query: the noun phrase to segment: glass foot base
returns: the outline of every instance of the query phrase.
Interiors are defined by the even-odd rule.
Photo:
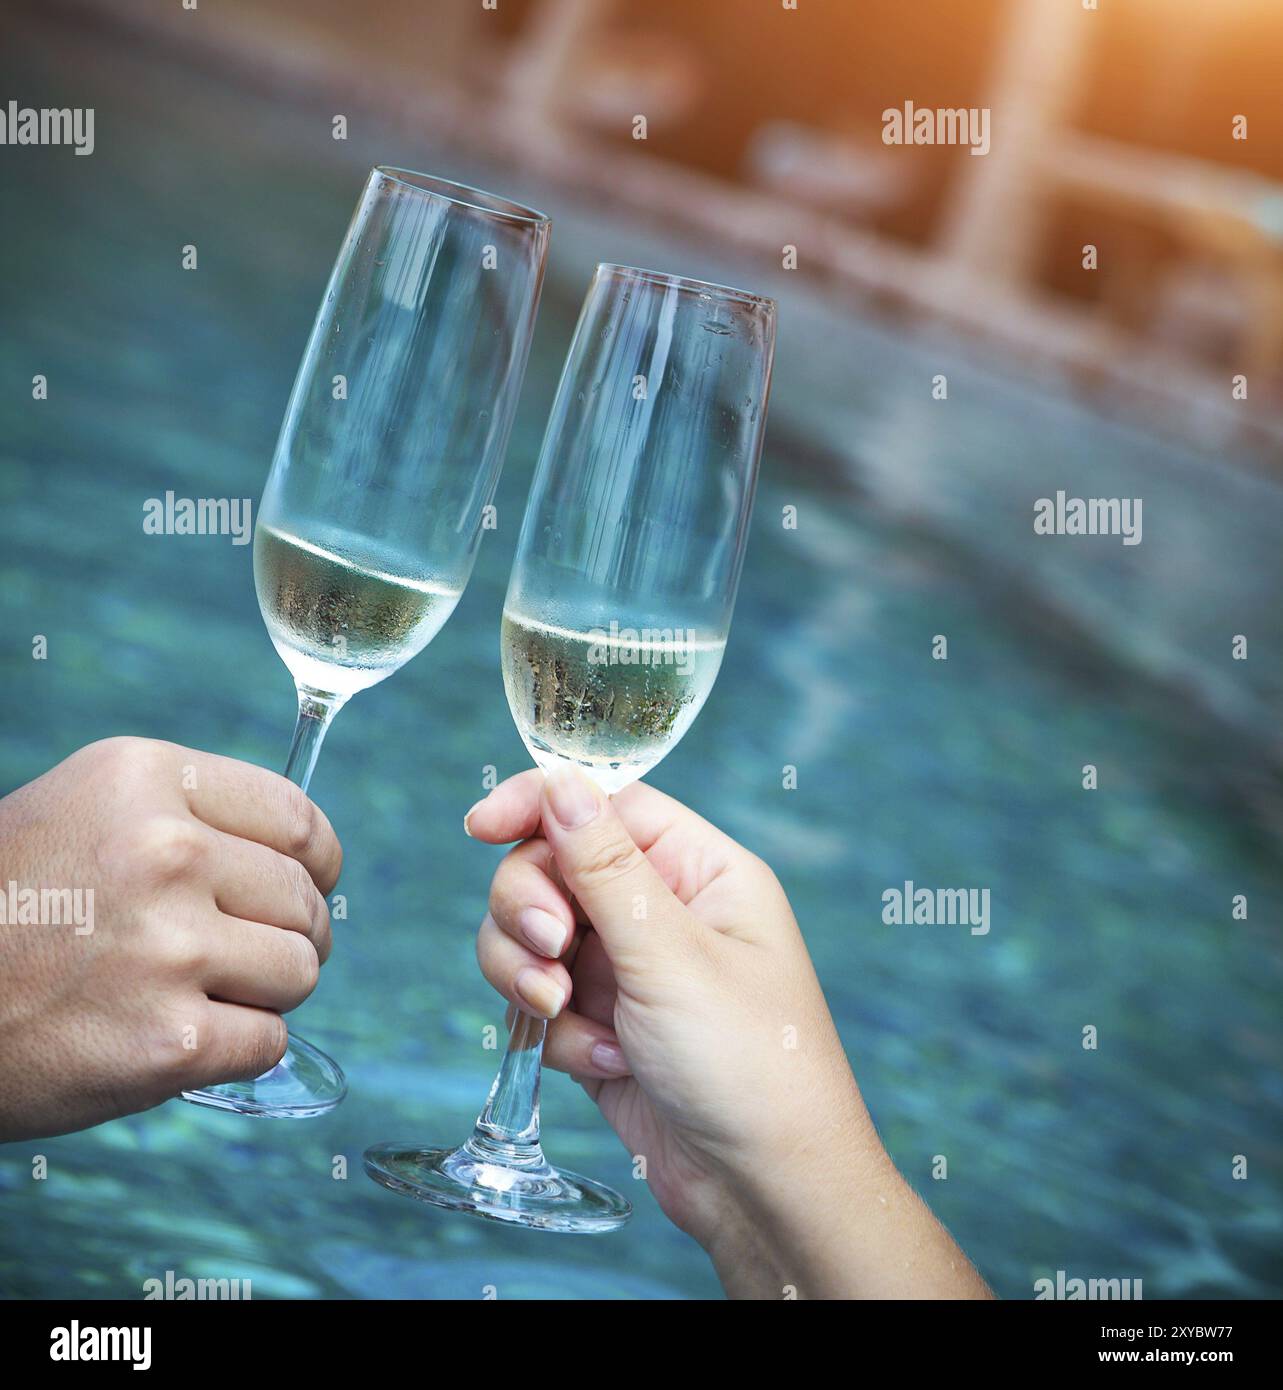
[[[426,1149],[407,1144],[382,1144],[366,1151],[363,1164],[370,1178],[389,1189],[436,1206],[510,1224],[548,1231],[587,1234],[602,1233],[622,1227],[632,1216],[631,1204],[613,1189],[578,1175],[553,1169],[538,1150],[515,1161],[502,1145],[489,1145],[475,1138],[456,1149]]]
[[[303,1039],[291,1036],[282,1061],[260,1077],[182,1093],[182,1099],[194,1104],[256,1117],[277,1118],[304,1118],[322,1115],[334,1109],[346,1097],[347,1085],[342,1069],[331,1058]]]

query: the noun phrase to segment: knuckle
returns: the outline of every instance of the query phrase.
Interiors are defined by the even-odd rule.
[[[174,1095],[199,1073],[203,1046],[213,1040],[206,1036],[206,1016],[203,999],[197,999],[187,1006],[177,1003],[160,1011],[140,1054],[146,1058],[148,1079],[154,1089],[154,1098],[158,1100]]]
[[[514,994],[514,987],[511,981],[499,967],[498,963],[493,957],[479,957],[481,974],[486,983],[506,999],[511,1000]]]
[[[128,752],[133,745],[142,743],[142,740],[129,736],[113,736],[92,742],[81,748],[76,756],[86,761],[105,764],[127,760]]]
[[[134,736],[115,736],[98,742],[83,750],[95,769],[117,786],[131,786],[156,782],[165,771],[172,768],[173,761],[169,754],[170,745],[155,740]]]
[[[263,1070],[267,1070],[276,1065],[284,1057],[288,1044],[288,1028],[283,1018],[276,1014],[269,1014],[263,1033],[261,1044],[261,1057],[256,1059],[256,1065],[261,1062]]]
[[[483,977],[486,981],[501,992],[505,992],[501,966],[502,954],[499,929],[491,917],[487,915],[477,933],[475,941],[475,951],[477,963]]]
[[[499,915],[503,910],[518,902],[528,901],[531,867],[530,860],[514,850],[505,855],[498,866],[492,878],[489,897],[489,906],[492,914]],[[523,895],[523,884],[527,886]]]
[[[252,1076],[259,1075],[275,1066],[284,1055],[288,1042],[288,1028],[280,1014],[264,1010],[261,1020],[256,1020],[254,1029],[233,1050],[229,1063],[237,1076]]]
[[[316,897],[316,911],[312,924],[311,940],[316,950],[320,965],[327,960],[331,950],[333,940],[329,909],[326,899],[318,893]]]
[[[631,841],[621,841],[612,839],[594,843],[579,862],[576,872],[579,879],[599,886],[613,882],[633,872],[641,862],[641,853]]]
[[[317,950],[309,939],[296,933],[291,933],[291,958],[292,982],[295,993],[301,994],[302,998],[308,997],[316,987],[319,979],[320,962]]]
[[[186,976],[200,973],[206,964],[208,957],[206,941],[197,930],[189,926],[177,925],[168,917],[161,917],[153,920],[148,933],[148,961],[166,976]]]
[[[320,828],[319,810],[306,794],[292,784],[286,783],[285,803],[283,810],[285,825],[285,841],[289,854],[298,861],[306,858],[317,846]]]
[[[219,1052],[221,1063],[219,1069],[226,1079],[241,1079],[260,1075],[274,1067],[284,1055],[288,1042],[288,1030],[283,1018],[273,1011],[262,1010],[251,1026],[233,1038],[222,1040]]]
[[[488,913],[482,921],[476,934],[474,946],[477,961],[484,975],[486,971],[487,963],[493,953],[492,943],[494,938],[495,926],[492,915]]]
[[[746,851],[747,857],[746,868],[764,886],[778,886],[778,880],[774,871],[768,863],[757,854]]]
[[[508,915],[510,906],[515,901],[510,879],[504,876],[501,868],[492,881],[487,905],[489,917],[496,922]]]
[[[195,871],[204,860],[208,842],[205,834],[194,821],[180,816],[152,816],[130,830],[124,852],[124,860],[129,869],[152,878],[164,880],[180,878]]]
[[[291,859],[286,861],[285,870],[289,888],[298,908],[297,914],[293,922],[285,924],[304,931],[312,930],[317,924],[320,911],[324,908],[324,903],[307,870],[300,861]]]
[[[102,739],[87,745],[83,751],[84,755],[105,762],[117,762],[136,763],[140,757],[148,756],[156,745],[150,740],[135,736],[121,735]]]

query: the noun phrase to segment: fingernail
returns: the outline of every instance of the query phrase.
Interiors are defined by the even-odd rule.
[[[629,1068],[621,1048],[618,1044],[603,1042],[599,1042],[591,1048],[590,1060],[597,1070],[616,1076],[622,1076],[629,1074]]]
[[[517,973],[514,983],[517,992],[527,1004],[543,1017],[553,1019],[559,1014],[566,1000],[566,992],[536,966],[525,966]]]
[[[487,798],[482,798],[469,809],[463,820],[463,827],[465,832],[470,838],[472,835],[469,824],[471,815],[475,813]]]
[[[557,958],[565,948],[568,933],[565,925],[550,913],[540,908],[531,906],[522,910],[517,919],[524,937],[535,950],[551,958]]]
[[[568,767],[557,769],[549,775],[547,783],[548,799],[555,818],[562,827],[569,830],[580,828],[590,822],[597,815],[598,805],[596,793],[591,783],[577,770]]]

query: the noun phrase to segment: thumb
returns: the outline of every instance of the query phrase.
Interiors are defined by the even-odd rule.
[[[692,944],[700,926],[633,841],[611,801],[578,770],[568,767],[554,770],[545,781],[541,796],[541,815],[545,838],[552,848],[564,882],[596,929],[617,976],[638,975],[661,958],[671,964],[674,953]]]

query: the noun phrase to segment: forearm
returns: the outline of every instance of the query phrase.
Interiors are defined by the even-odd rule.
[[[969,1299],[993,1296],[966,1256],[896,1170],[869,1125],[869,1134],[823,1154],[809,1153],[799,1161],[759,1165],[740,1174],[716,1230],[705,1245],[729,1298],[914,1299]]]

